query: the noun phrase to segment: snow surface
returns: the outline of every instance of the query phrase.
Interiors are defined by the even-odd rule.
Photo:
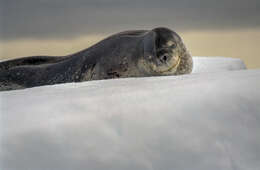
[[[237,58],[218,57],[193,57],[193,63],[194,67],[192,73],[212,72],[217,72],[231,70],[237,70],[246,69],[246,67],[244,63],[241,59]]]
[[[7,170],[45,170],[49,169],[58,170],[125,170],[166,170],[170,169],[215,170],[223,169],[228,170],[240,169],[247,170],[259,170],[260,162],[260,70],[248,70],[226,71],[222,70],[221,72],[201,73],[179,76],[171,76],[93,81],[81,83],[71,83],[60,85],[39,87],[23,90],[0,92],[1,105],[0,156],[0,169]]]

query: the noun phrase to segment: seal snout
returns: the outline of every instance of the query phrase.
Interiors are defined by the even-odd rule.
[[[168,54],[165,54],[161,56],[160,55],[159,59],[161,62],[162,63],[167,63],[167,62],[169,59],[170,58]]]
[[[187,51],[185,51],[182,55],[180,64],[179,65],[176,71],[176,75],[185,74],[191,73],[193,68],[193,62],[191,54]]]

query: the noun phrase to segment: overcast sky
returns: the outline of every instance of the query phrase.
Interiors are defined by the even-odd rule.
[[[0,40],[23,38],[33,38],[37,39],[44,38],[64,39],[83,35],[94,34],[114,33],[122,30],[135,29],[149,29],[158,26],[167,26],[178,31],[200,30],[204,29],[209,30],[238,29],[253,28],[260,27],[260,0],[182,0],[178,1],[174,0],[120,0],[64,0],[0,0],[1,20],[1,29]]]

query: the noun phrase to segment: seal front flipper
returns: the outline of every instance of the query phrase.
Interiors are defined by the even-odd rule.
[[[61,57],[53,56],[34,56],[30,57],[26,57],[15,59],[10,60],[6,61],[0,62],[0,71],[7,70],[8,70],[15,67],[20,66],[25,66],[35,65],[48,64],[55,63],[63,60],[69,57],[67,56],[59,56]]]

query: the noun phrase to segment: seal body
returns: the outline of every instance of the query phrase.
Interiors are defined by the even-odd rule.
[[[0,90],[9,90],[54,84],[72,82],[80,82],[84,81],[106,79],[114,78],[135,77],[186,74],[192,72],[192,59],[190,55],[178,34],[167,28],[160,27],[152,30],[139,30],[127,31],[112,35],[89,48],[71,55],[58,57],[44,56],[40,56],[28,57],[6,61],[0,63]]]

